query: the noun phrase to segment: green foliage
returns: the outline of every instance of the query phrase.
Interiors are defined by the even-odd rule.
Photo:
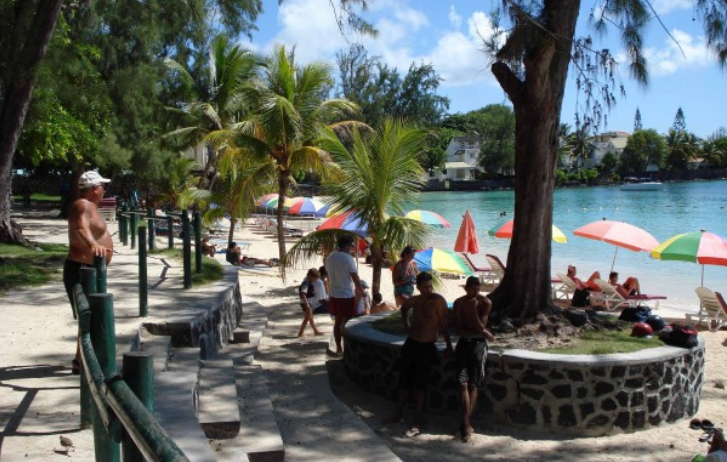
[[[598,355],[620,353],[629,353],[645,349],[663,346],[663,343],[657,337],[647,338],[630,337],[630,330],[605,330],[603,331],[590,331],[586,332],[579,338],[575,339],[570,345],[561,347],[544,349],[539,351],[546,353],[563,354]]]
[[[705,161],[710,167],[723,167],[727,166],[727,130],[721,129],[712,134],[703,144],[702,149],[702,154]]]
[[[502,174],[511,174],[514,169],[515,143],[515,116],[510,106],[500,105],[489,105],[477,111],[479,122],[479,131],[481,135],[480,164],[487,172],[494,172]]]
[[[392,69],[382,63],[380,57],[369,57],[365,48],[361,44],[353,45],[346,51],[337,53],[336,57],[340,75],[339,90],[342,96],[360,106],[362,120],[373,127],[379,127],[387,117],[406,121],[417,126],[428,127],[436,125],[449,107],[449,99],[436,94],[442,80],[430,64],[411,64],[406,75],[402,78],[397,69]]]
[[[672,170],[679,170],[686,169],[690,161],[696,158],[700,153],[700,142],[695,135],[684,130],[670,129],[666,138],[667,152],[665,160],[665,167]]]
[[[326,192],[332,203],[331,210],[335,212],[355,212],[362,222],[367,225],[371,246],[372,264],[374,268],[372,288],[375,293],[379,288],[384,250],[397,251],[408,244],[418,247],[423,246],[427,231],[424,224],[404,217],[405,207],[419,192],[423,171],[418,162],[418,155],[425,142],[425,132],[405,126],[387,119],[379,130],[369,136],[362,136],[358,130],[354,131],[351,146],[344,145],[331,129],[324,129],[320,145],[330,154],[338,169],[337,181],[326,184]],[[306,236],[293,246],[289,252],[286,265],[295,265],[331,246],[334,239],[334,231],[316,231]]]
[[[617,156],[612,152],[608,152],[602,157],[600,168],[602,172],[608,176],[616,171],[618,167],[619,160]]]
[[[39,244],[35,247],[30,247],[4,244],[0,244],[0,290],[0,294],[12,288],[41,285],[51,281],[60,280],[60,272],[68,251],[67,246],[56,244]]]
[[[667,146],[663,138],[659,133],[651,129],[636,132],[630,136],[626,146],[620,157],[619,168],[619,172],[623,174],[638,174],[644,172],[649,165],[654,165],[660,168],[663,166],[663,160],[667,151]]]

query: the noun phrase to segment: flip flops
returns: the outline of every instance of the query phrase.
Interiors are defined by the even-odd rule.
[[[690,421],[689,426],[692,430],[702,430],[708,432],[714,429],[714,424],[710,420],[706,419],[701,419],[695,418]]]

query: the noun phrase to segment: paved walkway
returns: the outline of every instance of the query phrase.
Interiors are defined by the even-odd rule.
[[[72,460],[94,461],[92,434],[90,430],[80,430],[78,376],[71,375],[70,364],[75,351],[76,325],[59,276],[59,281],[35,288],[20,288],[0,297],[0,337],[3,341],[0,373],[0,461],[29,461],[68,460],[59,443],[59,435],[72,438],[76,449],[68,454]],[[398,460],[383,442],[352,412],[330,392],[326,370],[325,342],[321,338],[300,340],[293,338],[301,318],[291,289],[275,278],[282,288],[259,292],[261,302],[269,308],[271,322],[262,344],[259,360],[266,372],[279,425],[286,447],[286,460],[394,461]],[[214,285],[200,289],[182,290],[182,271],[180,262],[154,257],[149,259],[149,316],[143,322],[161,322],[170,317],[193,313],[213,302],[225,287]],[[129,350],[129,342],[139,327],[138,306],[137,251],[118,245],[108,272],[108,292],[114,295],[118,356]],[[42,242],[67,242],[65,221],[59,220],[21,220],[27,237]],[[259,288],[240,280],[243,292],[250,293]]]

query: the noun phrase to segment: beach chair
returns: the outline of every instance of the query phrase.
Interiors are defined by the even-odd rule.
[[[485,257],[490,265],[491,269],[490,274],[494,274],[494,276],[492,284],[499,284],[505,276],[505,266],[497,256],[489,254],[486,254]]]
[[[553,284],[553,299],[559,299],[570,300],[572,296],[578,288],[577,284],[573,279],[566,275],[562,273],[556,273],[557,279],[552,279],[551,281]]]
[[[656,310],[659,306],[659,300],[664,300],[667,296],[648,294],[643,294],[626,297],[623,297],[609,282],[599,279],[594,279],[593,282],[599,286],[601,292],[591,292],[591,301],[595,300],[603,304],[607,310],[615,310],[620,307],[625,306],[636,306],[641,303],[645,304],[654,303],[653,309]]]
[[[458,254],[467,265],[472,273],[474,275],[479,277],[482,284],[488,284],[492,285],[496,284],[498,280],[496,275],[492,271],[491,267],[479,267],[472,261],[467,253],[459,252]]]
[[[700,301],[700,311],[696,316],[691,314],[686,314],[687,321],[691,323],[696,317],[696,323],[700,325],[706,325],[710,331],[715,332],[727,324],[727,304],[722,296],[719,292],[715,292],[705,287],[699,287],[695,290]]]

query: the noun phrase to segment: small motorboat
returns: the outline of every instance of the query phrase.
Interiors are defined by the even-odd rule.
[[[657,191],[661,190],[662,186],[662,182],[655,181],[649,178],[644,178],[626,177],[623,184],[621,185],[620,189],[624,191]]]

